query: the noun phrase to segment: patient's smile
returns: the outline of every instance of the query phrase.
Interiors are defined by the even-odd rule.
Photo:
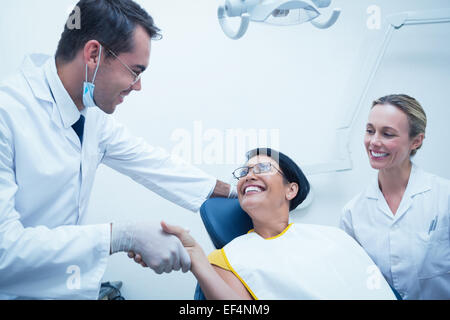
[[[260,193],[266,190],[263,187],[255,185],[249,185],[251,186],[247,186],[244,190],[244,193],[245,195],[250,194]]]

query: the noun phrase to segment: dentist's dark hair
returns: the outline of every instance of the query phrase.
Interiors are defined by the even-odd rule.
[[[310,185],[308,180],[298,165],[290,158],[284,154],[273,149],[269,148],[258,148],[251,150],[246,153],[247,161],[254,157],[260,155],[268,156],[277,162],[280,168],[284,175],[285,183],[298,183],[298,191],[296,196],[290,201],[289,206],[289,211],[293,210],[305,200],[310,191]]]
[[[83,49],[86,43],[91,40],[96,40],[103,44],[118,55],[122,53],[132,51],[134,47],[133,36],[135,30],[137,26],[142,26],[152,39],[158,40],[162,38],[159,28],[154,25],[153,19],[145,10],[132,0],[81,0],[77,4],[69,18],[66,24],[57,48],[56,58],[64,63],[71,62],[75,57],[79,50]],[[74,27],[71,23],[71,20],[76,20],[78,12],[80,25]]]

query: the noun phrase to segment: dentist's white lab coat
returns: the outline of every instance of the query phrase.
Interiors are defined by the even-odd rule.
[[[428,173],[413,164],[408,184],[395,216],[391,211],[378,185],[378,176],[374,178],[372,182],[367,189],[354,198],[344,207],[340,227],[360,243],[380,269],[390,285],[394,287],[404,299],[450,299],[450,181]]]
[[[85,226],[77,225],[86,213],[97,166],[102,163],[128,176],[163,197],[189,210],[196,211],[212,192],[216,183],[215,178],[171,156],[161,149],[151,147],[141,139],[131,136],[123,126],[97,108],[82,110],[86,118],[83,145],[71,126],[80,118],[80,113],[66,91],[57,75],[54,57],[39,55],[33,55],[26,58],[19,74],[13,77],[0,87],[0,299],[17,298],[96,299],[108,259],[110,247],[110,224]]]

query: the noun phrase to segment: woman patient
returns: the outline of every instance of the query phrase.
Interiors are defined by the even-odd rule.
[[[202,249],[189,233],[180,227],[161,223],[163,230],[178,237],[189,252],[192,261],[191,270],[197,279],[207,299],[395,299],[394,295],[378,269],[362,248],[344,232],[337,228],[317,225],[289,223],[289,213],[302,203],[309,191],[309,183],[299,167],[288,156],[271,149],[256,149],[247,153],[248,161],[244,167],[238,169],[233,173],[238,180],[237,189],[240,205],[252,219],[254,227],[248,234],[236,238],[220,250],[216,250],[209,256],[209,260]]]

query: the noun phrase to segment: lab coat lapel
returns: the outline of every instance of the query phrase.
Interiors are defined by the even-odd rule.
[[[60,129],[64,134],[67,140],[80,152],[81,152],[81,143],[78,136],[77,135],[73,129],[72,126],[66,127],[65,126],[58,107],[56,103],[53,101],[51,102],[53,106],[51,118],[55,125],[59,127]]]
[[[51,56],[46,62],[44,66],[44,75],[48,83],[47,91],[49,91],[52,97],[51,101],[53,105],[52,116],[53,121],[64,133],[64,134],[71,144],[80,152],[82,146],[78,136],[71,126],[78,121],[80,114],[76,106],[67,92],[58,76],[55,61]]]
[[[80,140],[78,136],[71,126],[67,127],[69,128],[63,128],[64,133],[66,137],[69,141],[77,150],[77,151],[81,152],[82,148],[82,145]],[[53,107],[56,109],[57,107],[58,106]]]
[[[381,190],[378,189],[379,197],[378,195],[377,208],[380,210],[386,215],[390,218],[393,219],[394,216],[384,196],[381,191]]]
[[[413,163],[410,176],[407,187],[403,196],[402,200],[395,216],[396,220],[399,220],[410,208],[412,206],[414,197],[418,194],[431,190],[431,185],[429,180],[427,179],[422,170]]]
[[[406,189],[400,204],[395,215],[395,218],[397,222],[407,211],[408,211],[412,204],[412,198],[408,189]]]
[[[431,190],[431,183],[426,177],[422,170],[413,163],[410,176],[407,187],[403,196],[400,204],[395,215],[394,216],[392,212],[388,205],[386,200],[379,187],[378,180],[378,175],[374,178],[372,184],[368,188],[366,192],[366,197],[377,201],[377,209],[392,219],[399,220],[412,206],[414,197],[418,194]]]
[[[393,215],[379,187],[378,179],[378,175],[376,175],[373,179],[371,184],[369,186],[366,191],[366,197],[369,199],[376,201],[376,206],[378,211],[380,211],[384,214],[391,219],[393,219]]]
[[[62,114],[58,104],[58,100],[60,96],[60,90],[51,89],[54,85],[55,79],[51,75],[53,64],[55,64],[51,56],[39,54],[33,54],[26,57],[21,67],[21,70],[35,97],[35,98],[48,103],[52,105],[51,118],[55,125],[61,129],[66,137],[74,146],[77,150],[81,151],[81,144],[77,135],[71,127],[70,120]],[[56,73],[56,64],[54,67]],[[64,87],[61,85],[66,94]]]

